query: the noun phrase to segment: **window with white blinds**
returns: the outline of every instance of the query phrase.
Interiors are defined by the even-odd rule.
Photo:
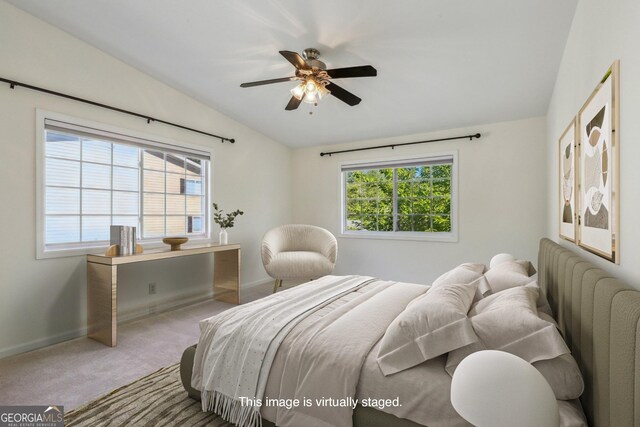
[[[208,237],[208,182],[210,159],[209,152],[134,137],[123,134],[46,118],[44,122],[43,197],[43,230],[42,243],[44,251],[59,251],[71,248],[94,247],[108,244],[111,225],[137,226],[137,236],[142,242],[158,240],[167,236]]]
[[[351,236],[432,239],[439,240],[456,240],[456,205],[455,184],[456,176],[455,153],[428,157],[390,161],[345,164],[341,165],[343,189],[342,230],[344,236]]]

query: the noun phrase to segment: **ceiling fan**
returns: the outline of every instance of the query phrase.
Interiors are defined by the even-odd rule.
[[[329,93],[352,107],[362,102],[360,98],[332,82],[331,79],[363,77],[372,77],[377,75],[377,70],[370,65],[341,68],[327,70],[325,63],[319,60],[320,52],[314,48],[307,48],[302,52],[302,56],[295,52],[283,50],[278,52],[295,67],[295,76],[246,83],[242,83],[240,87],[250,87],[289,81],[299,81],[298,85],[291,90],[292,97],[284,110],[296,110],[302,101],[316,105],[318,101]]]

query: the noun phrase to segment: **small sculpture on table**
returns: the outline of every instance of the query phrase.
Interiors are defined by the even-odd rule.
[[[180,246],[185,243],[189,240],[187,237],[167,237],[162,239],[163,243],[170,245],[171,249],[171,251],[176,251],[180,250]]]

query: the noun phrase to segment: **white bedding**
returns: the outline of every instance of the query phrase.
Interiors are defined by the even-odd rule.
[[[325,312],[323,316],[309,316],[311,323],[299,328],[285,339],[273,363],[268,383],[268,396],[280,399],[308,399],[309,405],[303,404],[293,408],[276,407],[274,422],[281,427],[317,426],[328,427],[351,427],[357,385],[363,363],[373,347],[384,334],[389,324],[403,311],[407,304],[427,290],[422,285],[375,281],[359,290],[357,294],[346,301],[337,301],[333,310]]]
[[[361,400],[365,398],[384,399],[399,397],[402,407],[389,406],[381,410],[401,418],[405,418],[430,427],[473,427],[459,416],[450,403],[450,397],[451,377],[445,372],[446,354],[399,373],[385,377],[379,369],[376,359],[378,345],[376,345],[365,361],[360,376],[356,397]],[[586,419],[578,400],[570,401],[564,401],[558,400],[561,427],[588,427]],[[517,425],[516,419],[513,426]]]
[[[361,404],[364,399],[398,399],[399,406],[388,406],[376,409],[432,427],[445,426],[449,427],[470,426],[453,409],[449,400],[451,377],[444,371],[445,355],[385,378],[376,361],[380,339],[392,319],[412,300],[427,291],[428,286],[391,282],[373,281],[354,288],[352,292],[342,293],[333,300],[305,313],[283,338],[272,360],[264,391],[264,398],[280,398],[280,406],[261,405],[260,413],[263,418],[283,426],[350,426],[353,407],[323,407],[318,405],[291,407],[281,404],[289,399],[320,399],[324,397],[343,398],[350,405],[356,401]],[[582,411],[574,405],[560,402],[562,427],[586,426]],[[268,307],[271,301],[286,301],[294,295],[313,291],[317,283],[310,282],[296,288],[265,298],[259,307]],[[199,373],[194,369],[194,378],[208,376],[213,386],[219,379],[196,361]]]
[[[405,418],[430,427],[466,427],[471,426],[457,414],[450,402],[450,394],[451,378],[445,370],[446,355],[441,356],[414,367],[386,377],[382,374],[376,360],[377,344],[365,361],[362,369],[356,397],[362,399],[368,398],[377,399],[400,398],[401,407],[390,406],[381,410],[401,418]]]
[[[359,288],[372,281],[371,277],[357,276],[326,276],[315,281],[312,287],[302,286],[228,310],[218,315],[200,322],[201,334],[194,361],[192,386],[201,391],[203,410],[219,413],[224,419],[243,427],[260,425],[259,411],[272,361],[282,341],[301,320],[330,302]]]

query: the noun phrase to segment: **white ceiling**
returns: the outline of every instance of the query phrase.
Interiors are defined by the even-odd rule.
[[[322,1],[267,0],[9,0],[14,5],[58,27],[278,141],[297,147],[401,135],[545,115],[577,0],[367,0],[326,0]],[[242,82],[290,76],[294,68],[277,53],[280,49],[300,52],[306,47],[317,47],[329,68],[371,64],[378,70],[378,77],[336,80],[339,85],[364,99],[361,104],[352,108],[333,97],[324,98],[316,108],[303,103],[297,111],[285,111],[292,82],[240,89]]]

